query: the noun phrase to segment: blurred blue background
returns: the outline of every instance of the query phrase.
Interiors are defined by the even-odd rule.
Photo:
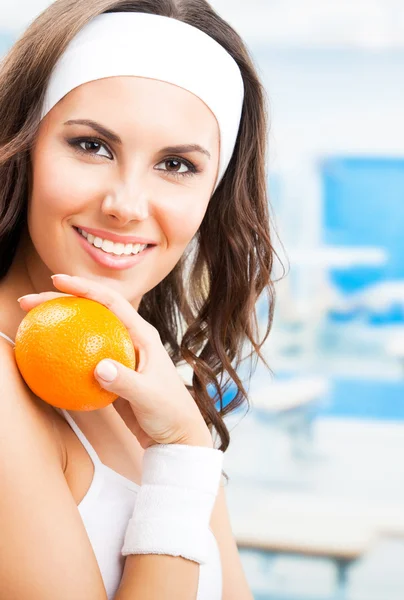
[[[271,375],[260,363],[250,386],[251,410],[241,409],[227,417],[232,442],[225,456],[225,469],[231,479],[226,489],[232,524],[249,582],[257,600],[404,600],[404,352],[404,192],[403,112],[404,84],[404,7],[398,0],[344,0],[336,3],[325,0],[218,0],[211,3],[245,37],[267,91],[270,109],[268,180],[276,236],[273,241],[287,271],[283,277],[280,263],[275,268],[277,299],[273,329],[262,351],[275,374]],[[21,29],[49,2],[42,0],[19,1],[0,6],[0,52],[4,52]],[[258,306],[263,332],[266,301],[263,297]],[[232,398],[232,389],[226,395],[226,402]]]
[[[235,532],[255,597],[260,600],[399,600],[404,598],[404,246],[404,165],[402,112],[404,53],[404,9],[401,2],[330,2],[285,0],[247,3],[215,3],[247,39],[268,94],[270,110],[268,181],[274,222],[279,237],[275,245],[288,272],[284,277],[279,264],[274,326],[263,351],[274,373],[273,377],[260,365],[251,384],[251,409],[228,418],[232,439],[225,463],[230,479],[227,491]],[[265,299],[258,305],[263,320],[265,313]]]

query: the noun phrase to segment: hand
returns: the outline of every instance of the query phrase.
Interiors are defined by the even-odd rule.
[[[129,402],[136,419],[135,435],[144,449],[155,444],[183,444],[213,447],[212,437],[194,400],[179,375],[172,361],[162,343],[157,329],[141,317],[133,306],[122,295],[106,286],[83,277],[62,275],[54,275],[52,279],[55,287],[65,293],[46,292],[24,296],[20,300],[20,307],[27,311],[50,299],[66,295],[73,295],[94,300],[106,306],[121,320],[127,329],[136,350],[138,363],[135,371],[114,360],[101,361],[97,366],[94,373],[97,380],[104,389],[115,393]],[[111,371],[116,370],[116,377],[109,381],[100,377],[99,369],[106,361]]]

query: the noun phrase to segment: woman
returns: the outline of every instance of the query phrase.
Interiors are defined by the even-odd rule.
[[[246,392],[236,372],[241,361],[243,344],[251,343],[256,359],[269,332],[272,316],[271,247],[265,176],[266,122],[262,89],[242,40],[203,0],[57,0],[35,20],[5,58],[0,71],[0,390],[0,474],[2,485],[0,512],[0,598],[39,600],[163,599],[244,600],[251,598],[230,527],[223,487],[219,483],[223,454],[230,442],[223,416],[246,400]],[[99,364],[94,374],[100,384],[120,397],[106,408],[90,412],[58,410],[33,395],[17,371],[12,345],[19,323],[30,308],[60,293],[88,297],[108,306],[127,325],[140,359],[136,373],[108,360]],[[268,326],[264,339],[258,343],[255,303],[265,289],[270,295]],[[231,404],[222,407],[226,372],[239,390]],[[193,368],[192,386],[184,386],[175,367],[183,360]],[[221,448],[213,448],[212,431],[219,435]],[[207,386],[214,385],[218,394],[212,400]]]

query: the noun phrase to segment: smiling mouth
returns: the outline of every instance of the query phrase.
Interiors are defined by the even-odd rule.
[[[126,244],[113,242],[110,240],[98,237],[84,231],[77,227],[73,227],[82,237],[86,239],[89,244],[94,247],[113,257],[134,256],[146,250],[150,245],[146,244],[132,243]]]

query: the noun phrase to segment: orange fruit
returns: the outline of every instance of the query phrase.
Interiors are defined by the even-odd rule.
[[[135,350],[127,329],[118,317],[103,305],[95,301],[75,296],[67,296],[49,300],[30,310],[21,322],[16,335],[15,344],[15,357],[20,372],[25,381],[34,394],[51,405],[68,410],[88,411],[103,408],[117,399],[118,395],[102,388],[94,376],[94,368],[103,358],[111,358],[132,369],[136,366]]]

